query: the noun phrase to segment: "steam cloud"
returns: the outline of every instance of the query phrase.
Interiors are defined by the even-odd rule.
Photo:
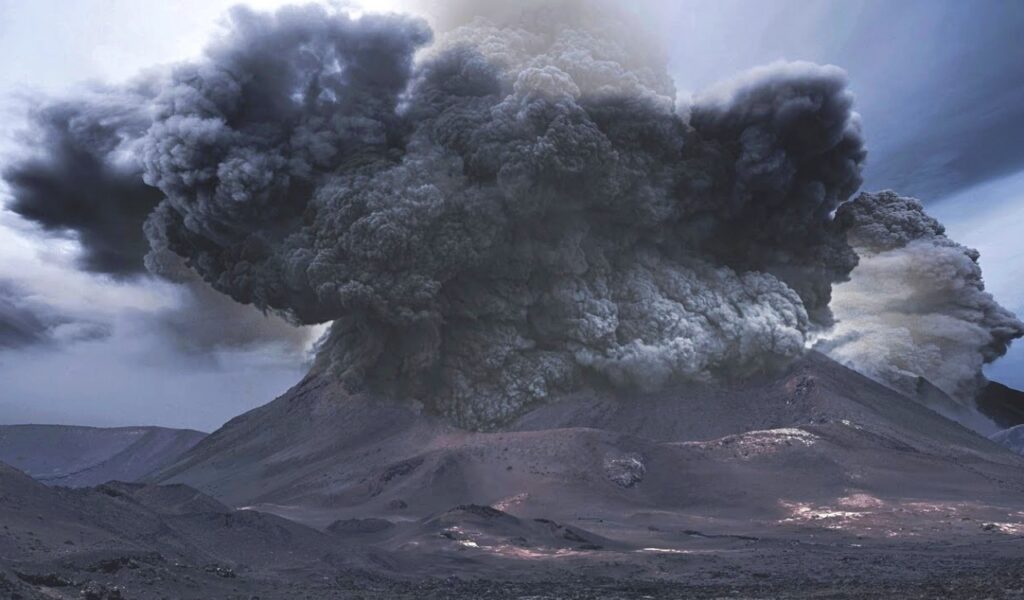
[[[943,226],[927,215],[918,201],[887,191],[875,194],[864,193],[838,210],[837,221],[849,228],[849,240],[860,256],[860,263],[848,282],[838,286],[832,307],[839,320],[831,339],[822,343],[822,348],[835,358],[912,397],[918,394],[922,377],[968,407],[984,382],[981,367],[1005,354],[1011,341],[1024,335],[1024,324],[985,292],[977,251],[960,245],[945,236]]]
[[[146,214],[147,268],[166,277],[188,277],[181,260],[218,291],[301,324],[334,322],[318,361],[354,387],[419,399],[467,427],[492,427],[531,404],[595,382],[651,389],[678,380],[741,375],[796,358],[834,322],[830,305],[833,284],[847,280],[858,261],[845,231],[851,226],[858,244],[869,228],[841,204],[858,189],[865,150],[844,73],[836,67],[783,62],[756,69],[685,104],[678,103],[663,60],[612,23],[574,10],[517,13],[453,28],[434,43],[425,22],[407,17],[370,15],[355,19],[314,5],[265,14],[238,7],[231,14],[231,31],[209,47],[201,61],[180,66],[129,95],[138,102],[114,110],[105,161],[130,149],[132,186],[144,180],[146,195],[132,193],[130,215]],[[20,213],[49,226],[77,228],[92,264],[104,264],[87,228],[49,216],[24,167],[5,176],[20,185]],[[66,162],[56,147],[48,160]],[[162,198],[153,211],[152,190]]]

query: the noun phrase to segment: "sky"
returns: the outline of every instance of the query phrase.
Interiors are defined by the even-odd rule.
[[[870,151],[863,190],[891,189],[920,198],[958,242],[979,249],[989,291],[1007,308],[1024,313],[1024,285],[1020,285],[1024,239],[1017,234],[1024,222],[1024,43],[1024,4],[1013,0],[945,1],[688,0],[681,2],[637,2],[628,7],[663,45],[680,95],[693,94],[741,71],[778,60],[805,60],[838,65],[848,72]],[[279,334],[286,325],[250,309],[201,301],[202,290],[143,278],[119,279],[78,270],[76,241],[35,227],[9,212],[0,212],[0,285],[17,286],[30,306],[7,307],[12,315],[24,309],[55,311],[46,341],[0,351],[0,423],[44,422],[109,426],[147,424],[212,430],[233,416],[268,401],[298,381],[308,367],[311,347],[321,330],[309,329],[292,336]],[[222,14],[236,1],[139,2],[111,0],[0,2],[0,109],[8,126],[0,129],[0,166],[17,149],[26,98],[67,93],[89,82],[121,83],[150,67],[195,58],[218,28]],[[990,378],[1024,389],[1024,346],[1016,345],[1007,357],[987,368]],[[398,3],[365,3],[360,10],[387,10],[403,7]],[[256,8],[270,9],[284,3],[267,0],[247,3]],[[216,329],[224,323],[245,331],[228,333]],[[0,203],[9,200],[9,191],[0,187]]]

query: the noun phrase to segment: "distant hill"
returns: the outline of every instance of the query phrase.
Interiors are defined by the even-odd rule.
[[[112,480],[134,481],[169,464],[204,438],[206,434],[198,431],[157,427],[134,427],[104,428],[57,425],[0,425],[0,460],[47,484],[74,487],[92,486]]]
[[[1024,392],[1017,390],[991,380],[983,389],[976,401],[979,410],[998,424],[1001,428],[1010,428],[1024,423]]]

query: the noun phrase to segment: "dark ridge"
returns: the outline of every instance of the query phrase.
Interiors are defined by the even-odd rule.
[[[976,399],[977,406],[981,413],[990,418],[1003,428],[1009,428],[1017,425],[1024,424],[1024,392],[993,381],[989,381]]]

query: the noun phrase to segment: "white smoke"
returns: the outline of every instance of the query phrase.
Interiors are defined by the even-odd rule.
[[[913,397],[918,395],[921,377],[966,406],[973,406],[973,399],[984,382],[982,366],[1004,355],[1011,341],[1024,335],[1024,324],[986,293],[976,251],[947,239],[943,226],[927,215],[919,201],[887,191],[875,194],[863,194],[839,209],[837,219],[850,228],[849,239],[861,259],[848,282],[835,287],[831,306],[838,323],[821,346],[829,355],[871,377]]]

